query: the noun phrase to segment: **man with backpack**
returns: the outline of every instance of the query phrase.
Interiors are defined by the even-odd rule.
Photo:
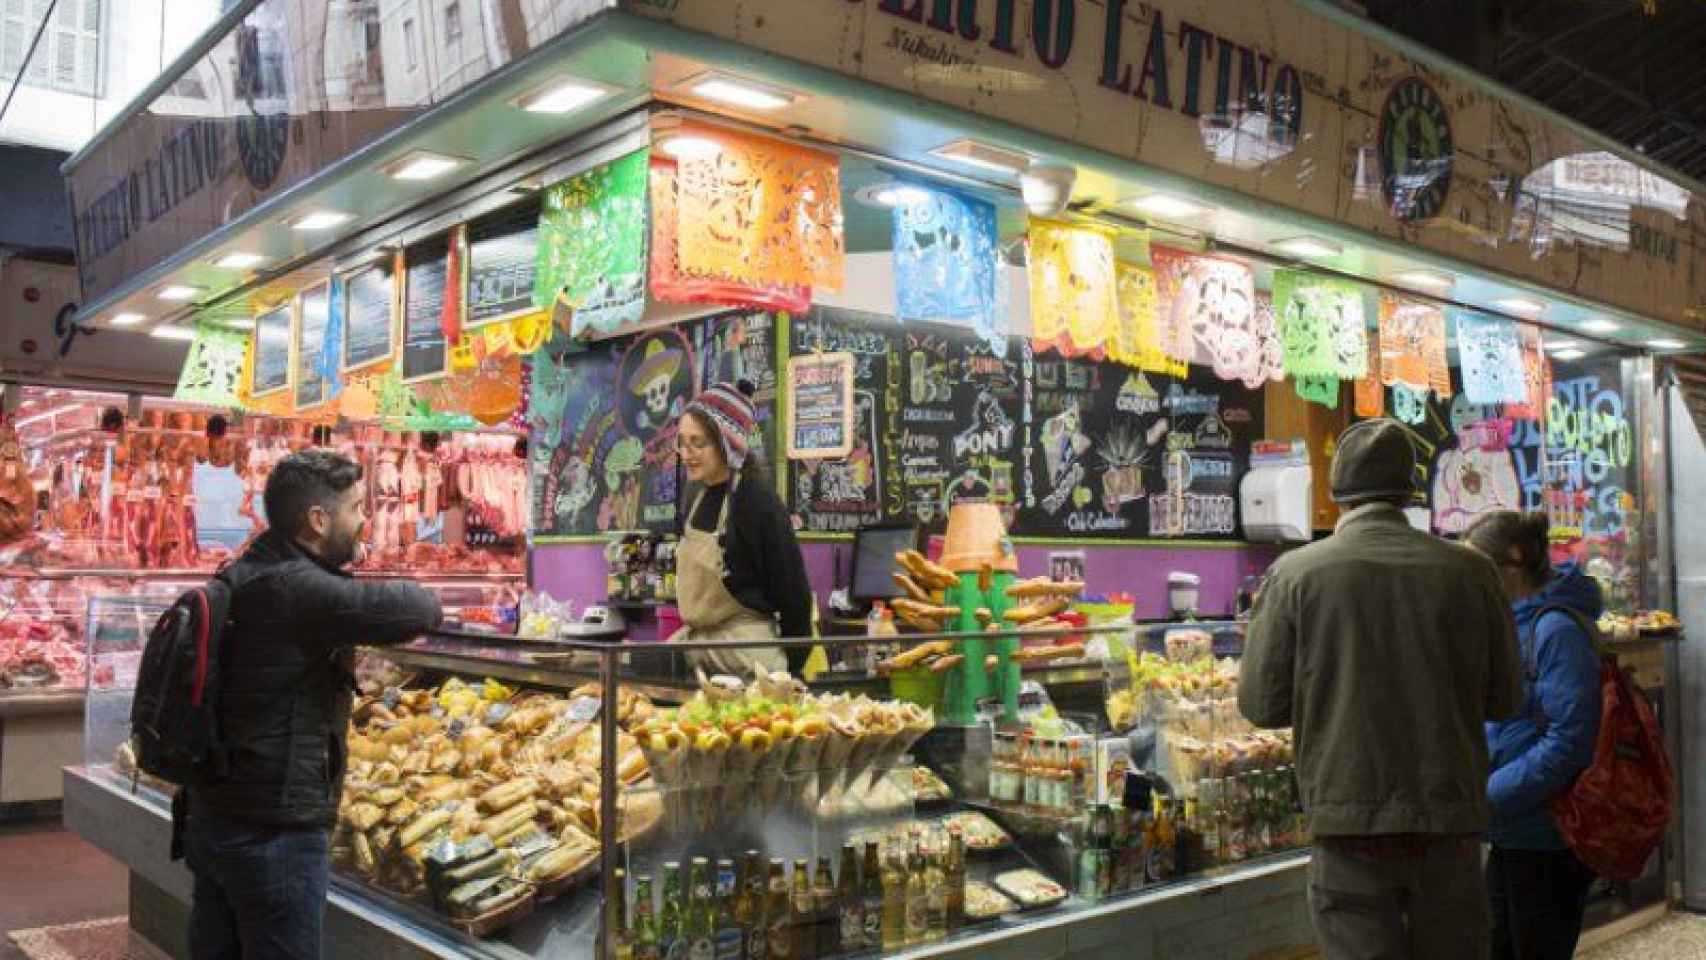
[[[1381,418],[1353,424],[1340,438],[1330,471],[1332,495],[1346,510],[1331,537],[1289,553],[1275,563],[1257,601],[1247,631],[1238,695],[1240,711],[1258,727],[1293,727],[1300,792],[1315,842],[1307,890],[1322,954],[1330,960],[1479,960],[1488,954],[1488,922],[1480,843],[1489,818],[1485,789],[1489,763],[1482,721],[1510,716],[1522,702],[1514,626],[1492,563],[1473,550],[1413,529],[1402,510],[1416,495],[1417,462],[1409,436],[1398,422]]]
[[[329,871],[329,831],[335,821],[345,763],[345,734],[352,704],[354,647],[400,644],[440,625],[443,611],[434,595],[411,581],[359,581],[342,569],[353,560],[366,521],[361,468],[346,457],[314,449],[287,457],[272,470],[263,496],[270,527],[217,579],[229,587],[229,614],[199,636],[213,639],[217,654],[205,686],[217,696],[206,702],[202,679],[195,682],[195,704],[210,703],[207,734],[197,740],[214,758],[186,777],[183,849],[195,879],[189,946],[194,960],[303,960],[319,957]]]

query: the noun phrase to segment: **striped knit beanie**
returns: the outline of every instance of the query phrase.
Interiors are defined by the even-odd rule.
[[[730,470],[738,474],[748,457],[751,439],[756,427],[756,413],[745,384],[723,382],[706,389],[688,405],[687,409],[702,414],[716,426],[722,448]]]

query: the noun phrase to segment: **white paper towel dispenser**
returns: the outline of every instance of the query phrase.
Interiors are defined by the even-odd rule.
[[[1248,540],[1266,542],[1305,542],[1312,538],[1312,476],[1306,448],[1301,440],[1289,444],[1264,441],[1255,445],[1251,457],[1251,467],[1240,484],[1241,511],[1245,535]]]

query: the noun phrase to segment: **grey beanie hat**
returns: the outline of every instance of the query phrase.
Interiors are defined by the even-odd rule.
[[[1330,473],[1331,498],[1338,504],[1351,504],[1373,500],[1410,500],[1416,495],[1416,454],[1413,444],[1404,428],[1394,419],[1382,418],[1357,422],[1345,430],[1339,438]]]

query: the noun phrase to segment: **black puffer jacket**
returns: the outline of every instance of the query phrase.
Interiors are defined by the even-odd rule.
[[[324,564],[281,535],[268,532],[225,572],[235,589],[230,622],[221,644],[219,722],[229,757],[228,776],[192,790],[189,809],[273,827],[334,824],[345,760],[344,736],[352,703],[354,646],[392,646],[440,626],[443,610],[432,593],[408,581],[362,581]]]

